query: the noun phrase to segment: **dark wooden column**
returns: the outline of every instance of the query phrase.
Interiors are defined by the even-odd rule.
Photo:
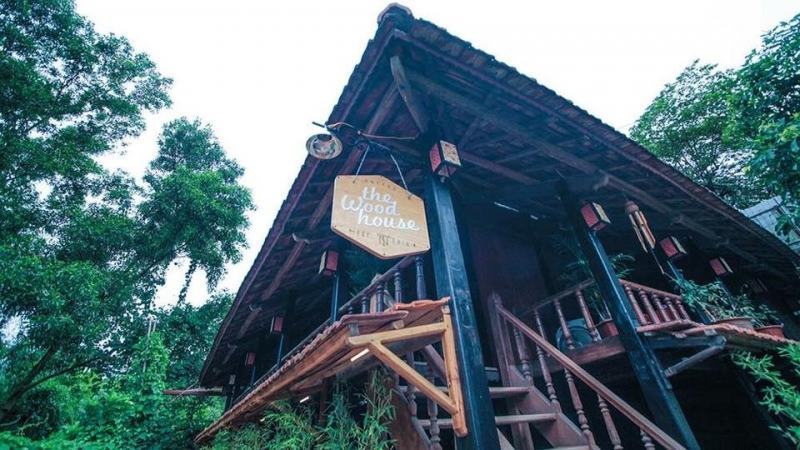
[[[638,324],[635,315],[603,246],[595,232],[587,227],[580,212],[580,204],[564,182],[560,188],[560,195],[568,217],[575,230],[580,245],[602,296],[606,299],[609,310],[619,330],[620,339],[625,349],[646,401],[656,423],[666,432],[690,449],[700,449],[681,408],[653,350],[647,346],[637,331]]]
[[[500,450],[493,409],[486,377],[473,303],[470,292],[467,275],[450,187],[448,183],[429,173],[427,177],[426,192],[426,203],[430,234],[433,265],[437,293],[439,297],[450,296],[450,305],[454,330],[468,432],[467,436],[457,439],[457,447],[461,450]]]

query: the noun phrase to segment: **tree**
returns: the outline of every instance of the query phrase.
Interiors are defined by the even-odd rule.
[[[203,268],[212,287],[221,276],[226,263],[238,260],[244,243],[245,213],[252,208],[249,191],[237,183],[243,169],[226,157],[210,128],[195,120],[179,119],[166,125],[159,140],[159,150],[142,183],[124,172],[108,173],[95,158],[113,151],[144,128],[143,114],[170,104],[166,91],[171,81],[163,77],[146,55],[135,52],[124,38],[96,33],[91,24],[75,12],[73,2],[64,0],[22,1],[0,0],[0,73],[4,79],[0,89],[0,245],[0,324],[18,323],[18,333],[0,346],[0,427],[10,427],[25,421],[26,405],[19,401],[48,381],[90,367],[107,377],[124,370],[133,345],[144,332],[144,319],[169,265],[178,258],[187,258],[192,269]]]
[[[657,155],[735,206],[746,207],[760,200],[779,195],[785,200],[785,207],[790,213],[781,220],[786,225],[800,221],[797,203],[800,198],[800,185],[797,181],[800,164],[796,150],[798,116],[800,109],[800,14],[788,21],[780,24],[763,36],[761,46],[750,53],[742,66],[734,70],[720,71],[714,65],[702,65],[696,61],[684,70],[676,80],[666,86],[631,129],[631,136]]]
[[[748,206],[768,196],[758,183],[754,183],[745,175],[744,164],[753,154],[748,148],[736,145],[738,141],[732,140],[726,132],[729,126],[730,108],[728,94],[735,82],[735,74],[731,71],[719,71],[715,65],[702,65],[696,60],[680,74],[675,81],[667,85],[640,117],[631,129],[631,136],[653,153],[672,165],[699,184],[707,188],[735,206]]]

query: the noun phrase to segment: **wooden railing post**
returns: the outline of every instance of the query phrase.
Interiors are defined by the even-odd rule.
[[[602,339],[596,327],[593,319],[590,312],[583,293],[581,290],[576,290],[575,295],[577,299],[579,307],[591,337],[594,342],[598,342]]]
[[[630,301],[634,311],[636,317],[640,325],[647,325],[651,322],[644,316],[638,301],[633,293],[631,288],[628,284],[624,284],[623,286],[627,296]]]
[[[556,412],[561,412],[561,407],[554,386],[546,357],[542,349],[538,345],[534,345],[540,365],[541,370],[545,383],[548,397]],[[534,312],[535,323],[540,334],[544,339],[546,335],[540,315],[537,308]]]
[[[415,275],[416,291],[417,299],[426,299],[427,297],[425,278],[424,271],[424,260],[423,256],[415,256]]]
[[[427,411],[430,423],[429,431],[431,447],[429,448],[432,450],[442,450],[440,434],[440,428],[438,424],[438,404],[434,401],[427,399]],[[426,376],[431,383],[435,383],[435,374],[433,366],[429,363],[427,367]]]
[[[619,336],[638,380],[646,401],[656,421],[662,429],[682,442],[689,449],[696,450],[700,448],[682,410],[653,350],[646,344],[637,331],[638,326],[632,306],[627,300],[625,292],[602,244],[594,231],[589,229],[580,211],[581,206],[564,181],[560,187],[560,195],[565,209],[601,294],[608,302],[609,310],[619,331]]]
[[[553,303],[560,325],[563,336],[568,349],[571,350],[575,349],[574,341],[572,335],[560,304],[560,300],[554,300]]]

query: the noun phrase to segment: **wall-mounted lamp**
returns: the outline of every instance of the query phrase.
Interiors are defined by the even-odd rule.
[[[338,264],[339,254],[337,250],[331,249],[326,249],[323,253],[321,257],[319,269],[318,273],[327,276],[331,276],[337,272],[338,268]]]
[[[456,171],[462,167],[457,148],[454,144],[444,141],[437,141],[432,147],[429,152],[431,167],[433,173],[442,177],[451,177]]]
[[[283,316],[277,315],[273,316],[270,322],[270,326],[269,330],[270,334],[279,334],[282,332],[282,328],[284,319]]]
[[[678,239],[672,236],[668,236],[660,241],[659,244],[660,247],[666,257],[671,260],[675,260],[687,255],[687,252],[682,245]]]
[[[734,272],[733,271],[730,266],[725,259],[721,257],[717,257],[709,261],[711,267],[715,274],[719,277],[730,275]]]
[[[343,145],[340,139],[333,135],[325,133],[313,135],[306,141],[306,149],[311,156],[323,160],[327,160],[335,158],[341,154],[343,147]]]
[[[601,230],[611,223],[603,208],[597,203],[590,202],[582,205],[580,212],[586,224],[591,230],[596,231]]]

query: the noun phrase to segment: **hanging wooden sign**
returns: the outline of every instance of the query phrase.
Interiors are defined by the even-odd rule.
[[[335,181],[332,207],[331,228],[334,232],[381,259],[388,259],[427,252],[430,247],[424,204],[421,199],[383,176],[373,175],[357,176],[338,176]]]

